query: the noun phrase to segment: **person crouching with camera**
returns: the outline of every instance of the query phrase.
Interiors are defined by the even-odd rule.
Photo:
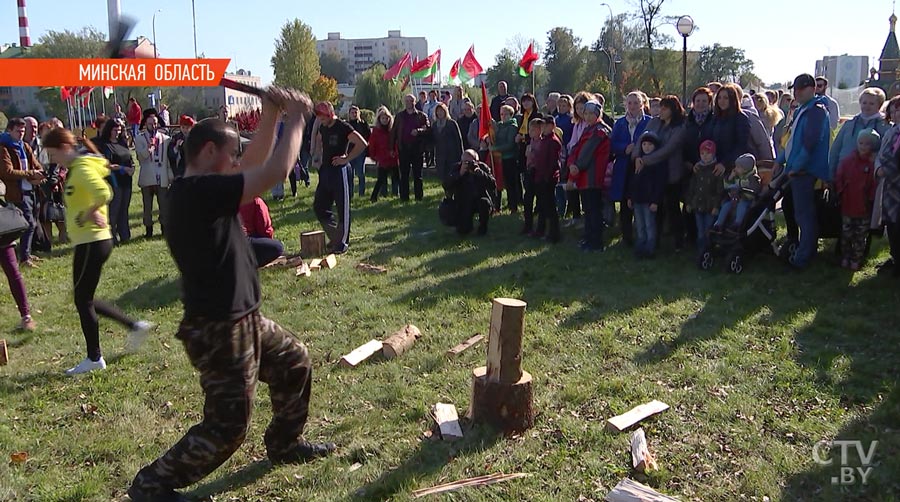
[[[470,149],[464,151],[457,169],[451,169],[448,181],[448,186],[455,202],[456,210],[455,226],[459,235],[468,235],[473,229],[473,220],[475,213],[479,214],[479,226],[476,234],[480,236],[487,233],[488,223],[493,207],[492,194],[496,189],[496,182],[489,167],[479,160],[478,153]]]

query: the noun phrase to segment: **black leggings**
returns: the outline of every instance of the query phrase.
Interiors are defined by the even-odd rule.
[[[101,356],[99,337],[99,324],[97,314],[110,318],[129,328],[134,328],[135,321],[124,314],[114,305],[94,299],[94,295],[99,282],[103,266],[111,254],[113,247],[112,239],[77,245],[74,250],[73,271],[74,297],[75,305],[79,315],[82,329],[85,338],[88,358],[94,361],[100,360]]]

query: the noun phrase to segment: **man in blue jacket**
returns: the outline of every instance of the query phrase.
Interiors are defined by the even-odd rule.
[[[784,168],[790,179],[790,189],[796,218],[801,234],[797,252],[790,258],[789,263],[793,268],[802,269],[807,267],[817,251],[818,233],[814,194],[815,180],[830,181],[830,172],[828,166],[829,140],[830,134],[829,115],[825,98],[817,95],[815,89],[816,81],[810,74],[801,74],[795,78],[791,87],[799,106],[794,115],[792,122],[788,127],[790,136],[786,148],[777,155],[776,164]]]

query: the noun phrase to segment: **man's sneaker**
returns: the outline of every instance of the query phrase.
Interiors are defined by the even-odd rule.
[[[105,361],[102,357],[97,361],[93,361],[88,358],[86,358],[76,366],[65,371],[66,375],[72,376],[87,373],[96,370],[105,370],[107,366]]]
[[[132,502],[187,502],[189,499],[182,494],[171,489],[158,492],[149,492],[132,486],[127,493]]]
[[[334,443],[310,443],[304,440],[292,450],[284,454],[270,457],[271,462],[275,465],[297,463],[303,463],[317,458],[326,456],[334,452],[337,448]]]
[[[137,321],[129,332],[127,336],[125,347],[126,352],[134,352],[138,351],[146,340],[150,332],[154,327],[153,323],[141,320],[142,321]]]
[[[22,318],[20,324],[18,325],[18,329],[24,331],[30,332],[35,330],[36,324],[32,317],[30,315]]]
[[[345,253],[349,250],[349,246],[341,243],[337,243],[333,246],[328,248],[331,253],[336,255],[340,255]]]

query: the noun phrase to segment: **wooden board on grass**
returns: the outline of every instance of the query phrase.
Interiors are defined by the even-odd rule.
[[[621,432],[626,430],[645,419],[669,409],[669,405],[657,400],[640,405],[623,414],[608,419],[608,428],[615,431]]]
[[[341,358],[340,362],[341,366],[348,367],[354,367],[369,358],[377,352],[381,351],[383,346],[381,341],[375,340],[373,339],[349,353]]]

